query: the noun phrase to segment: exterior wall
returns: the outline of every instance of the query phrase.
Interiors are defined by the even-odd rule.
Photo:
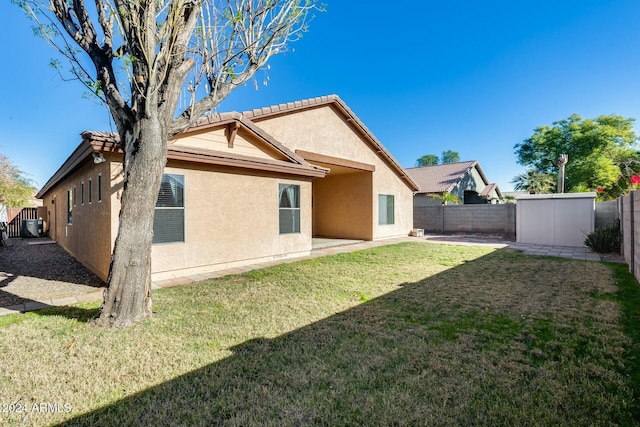
[[[152,278],[156,280],[234,267],[256,262],[309,254],[311,247],[311,181],[274,174],[265,176],[212,167],[199,168],[174,161],[165,168],[165,173],[180,174],[185,176],[185,242],[177,243],[154,244],[152,248]],[[117,157],[98,165],[88,163],[44,195],[43,200],[50,219],[50,235],[61,246],[102,279],[107,280],[111,254],[117,237],[123,177],[122,166]],[[278,183],[300,184],[301,233],[279,235],[278,199]],[[67,190],[76,187],[77,202],[73,207],[72,224],[67,224]],[[97,201],[97,175],[102,174],[102,201]],[[87,195],[89,177],[93,183],[93,199],[89,204]],[[85,204],[81,203],[80,187],[85,181]]]
[[[188,133],[184,136],[178,136],[170,143],[174,146],[182,146],[212,150],[255,157],[270,159],[272,158],[283,159],[284,157],[272,149],[268,149],[264,144],[256,143],[256,141],[249,141],[246,137],[246,133],[240,130],[234,139],[232,147],[229,147],[229,143],[225,134],[224,128],[214,129],[209,128],[199,132],[194,132]]]
[[[110,160],[100,164],[87,163],[49,191],[43,195],[43,205],[46,209],[49,234],[51,238],[103,280],[107,280],[111,251],[111,223],[110,219],[112,191],[109,183],[110,171]],[[76,188],[76,194],[72,211],[72,222],[68,225],[67,218],[67,190]],[[98,176],[102,176],[102,200],[98,201]],[[90,178],[92,182],[92,201],[89,203],[88,188]],[[81,192],[84,181],[84,204]]]
[[[311,249],[311,181],[284,176],[273,175],[269,176],[235,173],[219,168],[195,168],[191,165],[171,163],[165,168],[165,173],[184,175],[185,193],[185,242],[160,244],[154,244],[152,250],[152,275],[155,280],[233,267],[255,262],[308,254]],[[280,183],[300,185],[301,232],[293,234],[279,234],[278,189]]]
[[[484,189],[485,185],[480,175],[475,167],[471,169],[451,192],[451,193],[459,198],[463,203],[464,199],[464,191],[469,190],[475,191],[479,193]]]
[[[373,182],[374,186],[373,193],[373,212],[374,240],[384,238],[408,235],[413,227],[413,193],[390,169],[381,167],[374,173]],[[395,219],[394,224],[388,225],[380,225],[378,215],[378,196],[382,194],[394,196]]]
[[[483,205],[460,205],[414,206],[414,228],[420,228],[431,233],[473,233],[499,235],[508,240],[516,240],[516,204],[491,205],[485,204]]]
[[[373,239],[407,235],[413,227],[413,192],[346,120],[330,104],[321,107],[305,110],[290,114],[253,119],[261,128],[292,150],[301,150],[368,164],[376,166],[372,176],[371,207],[371,220],[366,212],[362,212],[361,221],[371,222]],[[378,198],[380,194],[393,195],[395,206],[395,225],[378,225]]]
[[[372,205],[370,196],[372,192],[372,174],[368,172],[357,172],[331,176],[313,181],[313,236],[372,240],[373,218]]]
[[[583,247],[586,236],[594,230],[595,214],[595,193],[567,193],[563,194],[553,194],[531,195],[522,196],[517,199],[517,242],[528,243],[548,245]]]

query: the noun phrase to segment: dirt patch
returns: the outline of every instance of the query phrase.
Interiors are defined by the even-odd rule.
[[[0,247],[0,307],[8,307],[32,301],[47,302],[57,299],[94,292],[100,288],[105,287],[103,281],[77,261],[57,244],[33,244],[44,243],[44,239],[28,239],[14,238],[9,240],[10,246]]]

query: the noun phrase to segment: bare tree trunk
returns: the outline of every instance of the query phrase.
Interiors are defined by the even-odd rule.
[[[124,181],[124,190],[122,194],[118,234],[112,256],[108,281],[100,316],[94,323],[98,326],[113,327],[123,327],[150,317],[152,313],[151,284],[151,248],[153,236],[153,223],[155,206],[166,159],[167,134],[157,117],[139,119],[131,133],[120,137],[125,138]]]
[[[557,193],[564,193],[565,175],[565,166],[568,161],[568,154],[561,154],[557,161],[557,165],[559,169],[558,178],[557,189]]]

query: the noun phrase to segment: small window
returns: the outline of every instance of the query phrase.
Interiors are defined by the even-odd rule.
[[[300,233],[300,185],[279,184],[279,228],[280,234]]]
[[[84,182],[82,182],[81,185],[81,204],[83,204],[85,203],[84,192]]]
[[[92,203],[92,181],[90,178],[88,181],[88,203]]]
[[[73,188],[73,204],[74,206],[77,205],[77,190],[75,186]]]
[[[153,229],[154,233],[153,238],[153,243],[185,242],[185,215],[184,192],[184,175],[164,174],[162,180],[161,185],[156,204]]]
[[[379,195],[379,201],[378,205],[379,215],[379,225],[389,225],[394,224],[394,195]]]
[[[73,190],[69,188],[67,195],[67,222],[68,224],[72,224],[72,220],[73,202]]]
[[[98,175],[98,184],[97,182],[98,188],[97,187],[98,194],[98,201],[99,203],[102,199],[102,182],[101,175]]]

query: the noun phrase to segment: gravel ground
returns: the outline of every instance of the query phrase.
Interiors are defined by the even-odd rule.
[[[31,239],[11,238],[9,247],[0,246],[0,307],[7,307],[32,301],[42,301],[94,292],[105,286],[102,280],[82,265],[55,243],[47,244],[32,244],[47,242],[49,239]]]

